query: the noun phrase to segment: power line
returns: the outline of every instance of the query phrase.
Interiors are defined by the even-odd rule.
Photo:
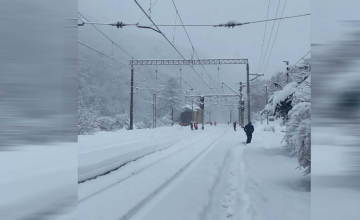
[[[151,11],[151,10],[159,0],[158,0],[153,4],[152,4],[150,8],[149,8],[147,12]],[[137,23],[137,24],[141,22],[140,21],[146,16],[144,14]]]
[[[113,63],[107,62],[104,60],[102,60],[98,58],[85,53],[79,51],[79,53],[89,57],[93,59],[95,59],[104,63],[103,66],[104,68],[108,68],[113,70],[115,71],[119,71],[119,69],[127,68],[131,68],[128,66],[126,66],[124,67],[125,64],[120,65],[116,63]],[[144,73],[140,71],[136,70],[138,72],[146,77],[151,80],[153,79],[149,76],[149,74]],[[114,67],[105,66],[105,64],[110,65],[110,66],[114,65]],[[89,62],[84,60],[79,59],[80,61],[85,62]],[[131,75],[130,74],[122,72],[120,72],[127,75]],[[114,68],[119,68],[117,69]]]
[[[78,42],[79,44],[92,50],[112,60],[118,63],[119,63],[127,68],[131,68],[131,67],[124,63],[122,63],[122,62],[115,59],[97,50],[91,47],[80,42]],[[135,69],[133,70],[144,75],[148,75],[142,72],[143,71],[136,70]]]
[[[274,39],[270,52],[270,54],[268,58],[267,63],[265,67],[264,72],[266,72],[267,67],[272,54],[273,48],[276,41],[277,36],[281,22],[281,20],[280,20],[278,25],[276,33]],[[281,17],[283,16],[287,1],[288,0],[285,0],[284,6],[282,12]]]
[[[174,0],[172,0],[174,6],[177,14],[179,18],[179,19],[181,22],[184,30],[192,47],[192,49],[197,57],[199,59],[200,59],[198,55],[196,50],[195,49],[187,31],[184,25],[183,26],[183,22],[180,15],[175,3]],[[203,64],[202,66],[203,68],[212,81],[214,81],[215,82],[205,68]]]
[[[104,68],[100,69],[96,67],[91,66],[91,63],[88,62],[80,59],[79,62],[81,62],[81,64],[90,68],[92,68],[98,70],[99,72],[104,71],[112,71],[118,73],[119,73],[128,77],[129,75],[129,74],[122,72],[116,70],[111,68],[108,69]]]
[[[120,49],[132,58],[134,58],[132,55],[120,46],[111,39],[104,33],[98,28],[93,24],[90,24],[97,30],[110,41],[114,44]],[[88,21],[90,21],[79,12],[77,13],[79,14],[85,19]]]
[[[291,68],[293,68],[295,66],[304,58],[312,51],[310,49],[305,55],[300,58],[297,62],[290,67]]]
[[[98,57],[93,56],[86,53],[84,53],[79,51],[77,52],[83,55],[88,57],[87,58],[93,59],[99,61],[104,63],[102,64],[112,65],[116,66],[115,67],[120,69],[127,68],[127,67],[122,66],[124,65],[120,65],[116,63],[106,62],[108,61],[103,60]]]
[[[135,2],[145,14],[148,18],[153,24],[157,29],[157,30],[168,42],[179,54],[186,62],[186,59],[179,51],[170,41],[161,31],[153,21],[147,14],[141,6],[136,0],[134,0]],[[209,87],[211,90],[211,87],[203,78],[193,67],[193,66],[189,64],[189,65],[193,70],[196,74],[197,73],[200,77]]]
[[[137,60],[137,59],[124,49],[115,42],[103,32],[92,23],[88,23],[90,24],[104,36],[116,46],[128,55],[133,59]],[[79,12],[77,13],[80,14],[85,20],[89,21],[86,17]],[[168,76],[169,77],[170,77],[169,75],[159,72],[158,73]],[[155,71],[155,70],[147,66],[150,69],[154,71]]]
[[[263,20],[254,21],[239,23],[229,22],[225,24],[186,24],[182,25],[166,24],[161,24],[157,25],[156,26],[161,27],[172,27],[176,26],[195,27],[230,27],[241,26],[251,24],[266,22],[271,21],[281,20],[295,18],[300,17],[309,16],[312,14],[308,13],[307,14],[303,14],[291,16],[280,18],[269,19]],[[92,22],[88,22],[83,24],[105,25],[109,25],[116,26],[116,25],[108,23],[100,23]],[[125,26],[135,26],[139,27],[140,26],[136,23],[132,24],[122,24]],[[152,24],[146,26],[148,27],[155,26],[155,25],[154,24],[150,25]]]
[[[79,44],[92,50],[112,60],[114,60],[114,61],[119,63],[127,67],[129,66],[125,64],[120,61],[117,60],[97,50],[91,47],[80,42],[78,42]]]
[[[93,74],[91,74],[88,72],[80,72],[80,74],[84,74],[82,73],[90,75],[94,77],[96,77],[105,81],[113,82],[114,83],[123,85],[123,84],[127,85],[125,84],[127,83],[121,82],[116,81],[103,78]]]
[[[269,45],[270,45],[270,41],[272,36],[273,30],[275,24],[275,20],[274,20],[271,31],[269,38],[269,41],[268,41],[265,53],[264,58],[261,65],[260,70],[260,72],[264,64],[264,62],[266,58],[267,53]],[[276,9],[275,19],[276,19],[280,3],[281,0],[279,0],[278,2],[277,11]]]
[[[258,68],[258,72],[259,72],[260,66],[262,59],[263,50],[264,44],[266,33],[267,25],[267,21],[266,21],[264,33],[263,38],[261,53],[259,64]],[[268,19],[269,10],[270,6],[270,1],[272,0],[269,0],[268,5],[267,14],[267,18],[265,19]]]

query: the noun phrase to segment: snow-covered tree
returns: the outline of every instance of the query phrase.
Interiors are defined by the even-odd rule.
[[[299,165],[305,169],[304,173],[308,175],[311,171],[311,126],[310,122],[311,108],[311,102],[302,102],[297,104],[290,110],[289,115],[289,120],[286,126],[286,133],[285,140],[287,144],[291,149],[293,154],[298,156]]]
[[[311,92],[311,79],[310,75],[311,66],[310,59],[304,61],[301,65],[292,68],[291,73],[293,81],[285,85],[280,85],[281,90],[275,91],[269,99],[269,103],[264,108],[263,112],[267,111],[275,115],[281,116],[286,126],[286,133],[285,140],[293,155],[298,157],[299,166],[305,169],[304,173],[308,175],[311,171]],[[277,81],[281,83],[281,80]]]
[[[160,92],[158,104],[157,108],[158,110],[158,118],[162,120],[164,117],[168,117],[171,122],[171,112],[173,108],[173,113],[174,121],[178,121],[179,118],[182,110],[183,103],[183,99],[181,95],[184,95],[182,90],[181,89],[179,84],[175,78],[169,78],[166,82],[164,87],[162,91]]]

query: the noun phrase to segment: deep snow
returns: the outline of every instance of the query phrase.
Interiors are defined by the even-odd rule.
[[[252,143],[245,146],[244,142],[246,138],[245,134],[240,128],[235,132],[231,125],[206,126],[204,130],[191,131],[189,127],[176,126],[142,130],[110,132],[104,132],[91,136],[80,136],[79,141],[79,167],[92,164],[94,169],[99,164],[112,158],[122,158],[122,163],[128,154],[133,156],[126,164],[111,172],[79,184],[79,200],[78,213],[79,219],[143,219],[147,220],[208,219],[243,219],[266,220],[310,219],[310,176],[304,177],[301,170],[296,169],[298,166],[296,158],[290,158],[289,153],[281,142],[284,136],[285,127],[281,127],[278,121],[269,123],[275,127],[275,132],[264,131],[265,125],[255,124],[255,131]],[[104,171],[111,170],[115,167],[101,166]],[[99,157],[83,156],[88,154],[99,155]]]

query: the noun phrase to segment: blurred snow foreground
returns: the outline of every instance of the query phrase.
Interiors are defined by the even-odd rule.
[[[290,156],[290,151],[280,143],[284,137],[284,126],[280,126],[281,120],[276,120],[269,125],[274,128],[274,132],[264,132],[266,126],[255,122],[255,131],[252,143],[245,146],[246,134],[241,130],[234,132],[232,125],[220,124],[216,126],[206,126],[205,130],[191,131],[190,127],[184,127],[176,125],[172,127],[162,127],[154,129],[121,130],[114,132],[100,132],[93,135],[79,135],[79,154],[78,219],[108,219],[144,219],[149,220],[170,219],[174,220],[193,219],[243,219],[266,220],[270,219],[285,220],[310,219],[310,175],[304,176],[301,170],[297,169],[297,159]]]
[[[359,135],[360,125],[360,76],[359,72],[360,68],[360,27],[359,14],[357,13],[357,21],[353,20],[346,22],[336,23],[340,27],[345,28],[345,32],[340,34],[341,40],[329,45],[318,45],[314,47],[313,51],[316,55],[316,59],[314,59],[314,67],[313,82],[317,84],[313,89],[313,121],[312,125],[314,169],[312,176],[312,194],[314,195],[312,201],[312,215],[313,219],[327,220],[338,219],[359,219],[360,211],[360,140]],[[327,10],[330,5],[326,4],[319,4],[317,10]],[[340,7],[344,3],[332,5],[331,7]],[[359,4],[358,0],[351,3]],[[334,20],[341,20],[335,16]]]
[[[28,145],[24,146],[18,146],[16,151],[7,151],[1,152],[0,157],[0,219],[9,220],[32,219],[76,219],[76,214],[77,206],[76,202],[77,198],[76,172],[77,158],[76,156],[77,150],[76,144],[73,143],[69,144],[52,144],[52,146],[32,146]]]

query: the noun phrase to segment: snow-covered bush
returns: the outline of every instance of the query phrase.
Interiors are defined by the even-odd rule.
[[[97,120],[97,112],[92,108],[84,108],[80,106],[78,112],[78,134],[82,135],[83,134],[92,134],[99,131],[100,130],[99,127]]]
[[[114,130],[118,130],[123,129],[123,128],[128,129],[130,124],[130,120],[129,116],[130,117],[128,112],[126,112],[122,114],[117,114],[115,117],[115,121],[113,127]]]
[[[263,131],[271,132],[275,132],[275,127],[272,125],[268,125],[263,127]]]
[[[108,116],[101,116],[97,119],[99,127],[101,131],[112,131],[113,129],[114,124],[115,126],[116,119]]]
[[[145,124],[142,122],[139,122],[135,123],[135,128],[138,129],[142,129],[146,128]]]
[[[171,126],[172,122],[170,114],[168,114],[162,117],[163,118],[158,119],[156,125],[157,123],[157,127],[167,126]]]
[[[308,175],[311,171],[311,126],[310,122],[311,112],[311,103],[307,102],[303,102],[295,105],[289,113],[289,120],[286,126],[286,133],[285,140],[287,144],[291,149],[293,154],[298,156],[299,165],[305,169],[304,173]]]

